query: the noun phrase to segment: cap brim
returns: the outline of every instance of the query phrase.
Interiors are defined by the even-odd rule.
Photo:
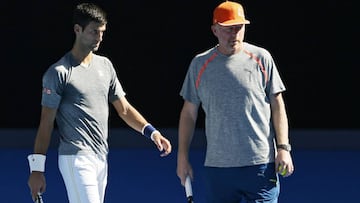
[[[221,23],[218,23],[219,25],[226,26],[238,25],[243,24],[250,24],[250,21],[246,20],[245,21],[233,20],[229,20]]]

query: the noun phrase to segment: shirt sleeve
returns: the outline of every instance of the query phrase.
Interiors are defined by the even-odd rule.
[[[192,103],[198,105],[200,104],[200,100],[196,87],[196,63],[195,59],[193,59],[190,65],[186,75],[181,89],[180,94],[183,98],[183,99]]]
[[[273,59],[269,52],[266,51],[264,55],[264,63],[268,73],[269,80],[266,88],[266,92],[269,94],[274,94],[278,93],[283,92],[287,89],[286,88],[280,76],[279,72]]]
[[[117,76],[117,74],[115,68],[114,69],[113,65],[110,60],[107,60],[108,64],[109,63],[111,73],[111,78],[109,92],[109,102],[112,102],[126,95],[120,82]]]
[[[62,79],[61,74],[58,70],[60,70],[54,67],[50,67],[45,73],[43,76],[42,83],[42,97],[41,102],[42,106],[45,106],[51,108],[58,108],[59,105],[61,100],[62,90],[63,90],[62,86],[65,81]]]

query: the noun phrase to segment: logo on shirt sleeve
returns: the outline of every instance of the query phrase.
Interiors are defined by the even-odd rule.
[[[52,92],[50,91],[52,90],[45,87],[43,89],[43,93],[50,95]]]

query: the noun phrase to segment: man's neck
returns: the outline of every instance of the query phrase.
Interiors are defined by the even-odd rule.
[[[73,50],[72,48],[71,53],[76,61],[82,64],[90,64],[92,57],[92,53],[91,51],[87,52],[84,52],[80,50],[75,47],[73,47]]]

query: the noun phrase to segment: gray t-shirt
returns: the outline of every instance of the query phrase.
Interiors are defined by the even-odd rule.
[[[197,105],[201,105],[205,113],[205,132],[207,140],[207,149],[206,153],[205,166],[220,167],[238,167],[273,162],[275,153],[274,144],[274,133],[271,118],[271,113],[269,95],[285,91],[285,87],[280,77],[277,69],[269,52],[262,48],[252,45],[248,43],[244,43],[244,49],[240,52],[230,56],[226,56],[217,51],[217,47],[212,48],[194,57],[190,65],[181,90],[180,95],[186,100]]]
[[[108,154],[108,145],[107,141],[108,135],[108,127],[109,103],[126,95],[118,79],[114,68],[111,62],[108,58],[94,54],[89,66],[82,65],[75,61],[71,53],[69,51],[57,62],[50,67],[44,74],[43,79],[42,105],[51,108],[57,109],[56,121],[60,135],[59,155],[70,155],[82,153]]]

